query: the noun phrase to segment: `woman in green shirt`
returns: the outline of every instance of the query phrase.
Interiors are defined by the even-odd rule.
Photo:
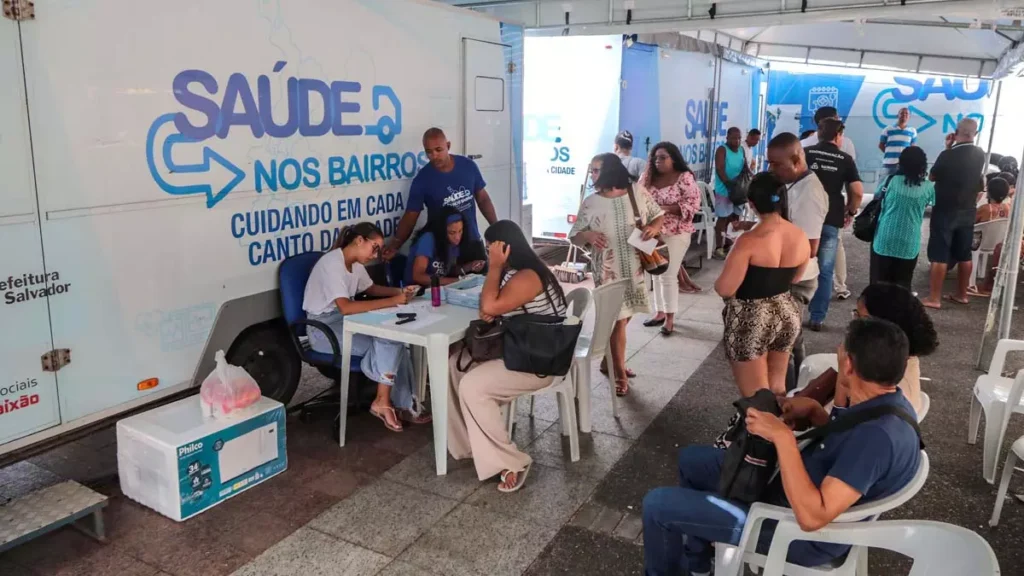
[[[926,207],[935,203],[935,185],[927,179],[928,159],[921,147],[911,146],[904,149],[900,156],[897,173],[883,181],[876,195],[883,194],[881,211],[872,245],[870,260],[870,283],[883,282],[895,283],[910,289],[913,275],[921,245],[922,224]]]

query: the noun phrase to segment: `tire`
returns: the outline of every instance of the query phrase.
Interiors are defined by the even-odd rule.
[[[231,364],[243,367],[257,382],[264,396],[287,405],[296,392],[301,375],[302,361],[284,327],[276,321],[262,325],[255,326],[243,332],[232,345],[226,357]]]

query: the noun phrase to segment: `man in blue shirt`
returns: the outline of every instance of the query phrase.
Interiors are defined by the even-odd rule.
[[[899,110],[897,118],[897,123],[884,129],[881,134],[878,147],[883,153],[883,166],[888,174],[895,174],[899,166],[898,161],[900,155],[905,148],[916,144],[917,132],[915,128],[909,126],[910,112],[908,108],[904,107]]]
[[[412,182],[405,213],[399,222],[396,233],[384,251],[385,260],[393,257],[412,233],[420,213],[426,207],[429,216],[440,211],[443,207],[450,206],[462,211],[466,216],[466,234],[479,245],[480,255],[463,255],[473,260],[486,259],[480,237],[477,222],[477,206],[490,225],[497,221],[495,209],[485,187],[485,183],[477,165],[469,158],[449,153],[450,143],[441,128],[431,128],[424,133],[423,144],[429,164],[420,169]]]
[[[849,391],[849,406],[826,413],[820,404],[808,398],[783,399],[783,418],[748,408],[745,422],[748,431],[773,443],[777,451],[780,473],[768,487],[767,503],[791,507],[798,525],[807,532],[822,528],[855,504],[876,500],[896,493],[911,482],[920,464],[920,444],[915,428],[894,413],[860,423],[844,432],[829,435],[802,450],[788,423],[808,418],[814,427],[880,406],[890,405],[916,419],[912,406],[897,387],[906,369],[909,345],[906,335],[897,325],[881,319],[867,318],[852,321],[838,352],[839,370],[838,386]],[[679,458],[680,487],[657,488],[646,495],[643,504],[645,571],[646,576],[710,575],[714,541],[738,545],[750,506],[723,498],[717,492],[725,452],[709,446],[691,446],[681,450]],[[819,566],[846,553],[847,546],[799,541],[790,546],[787,561],[804,566]],[[767,552],[776,523],[766,523],[759,536],[758,551]]]

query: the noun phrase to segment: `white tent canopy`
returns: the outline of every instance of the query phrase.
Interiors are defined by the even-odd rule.
[[[1002,77],[1021,72],[1024,2],[993,0],[728,0],[713,2],[706,0],[448,0],[449,3],[484,11],[508,21],[522,22],[532,35],[581,34],[646,34],[676,32],[709,40],[738,51],[768,59],[781,59],[967,76]]]

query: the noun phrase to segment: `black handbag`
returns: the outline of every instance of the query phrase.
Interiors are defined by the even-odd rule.
[[[890,175],[873,199],[867,204],[855,218],[852,226],[854,236],[860,240],[867,242],[872,242],[876,232],[879,218],[881,213],[882,202],[894,175]]]
[[[504,331],[504,365],[508,370],[533,374],[543,377],[552,376],[563,376],[567,374],[572,364],[577,341],[582,329],[582,323],[567,326],[562,317],[546,315],[523,314],[504,318],[502,324]]]
[[[456,362],[456,368],[461,372],[465,372],[475,363],[481,363],[502,358],[504,347],[504,326],[500,319],[494,322],[489,322],[482,320],[474,320],[470,322],[463,340],[463,344]]]
[[[740,173],[735,179],[725,183],[728,191],[728,200],[735,206],[744,206],[748,201],[749,187],[753,179],[753,175],[746,163]]]

